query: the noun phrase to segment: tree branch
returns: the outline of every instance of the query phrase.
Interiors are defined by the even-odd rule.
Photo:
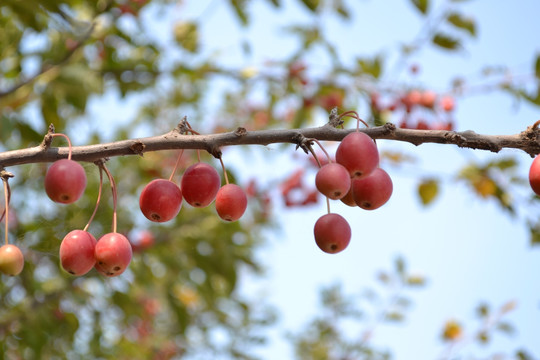
[[[169,132],[158,136],[124,140],[109,143],[72,147],[72,160],[92,162],[105,158],[130,155],[142,155],[147,152],[177,149],[198,149],[205,150],[216,157],[220,157],[220,148],[226,146],[249,145],[265,145],[277,143],[289,143],[304,147],[306,139],[315,139],[325,141],[339,141],[356,129],[337,129],[328,124],[320,127],[300,129],[292,129],[248,131],[242,127],[231,132],[208,135],[187,135],[182,132],[182,121],[176,128]],[[521,133],[512,135],[482,135],[469,130],[461,132],[438,130],[420,130],[396,128],[393,124],[389,123],[383,126],[359,130],[366,133],[375,139],[383,139],[406,142],[418,145],[426,143],[453,144],[463,148],[487,150],[497,152],[505,148],[519,149],[533,156],[540,153],[540,131],[534,124]],[[46,135],[43,143],[35,147],[0,153],[0,168],[22,164],[52,162],[62,158],[67,158],[68,152],[68,147],[55,148],[50,146]]]

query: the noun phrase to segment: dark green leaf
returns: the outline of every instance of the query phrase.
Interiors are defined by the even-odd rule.
[[[247,25],[249,21],[248,15],[246,11],[247,4],[247,0],[230,0],[236,14],[240,20],[243,25]]]
[[[415,7],[417,9],[423,14],[426,14],[428,10],[429,6],[429,0],[411,0],[412,3]]]
[[[436,45],[444,49],[449,50],[455,50],[459,48],[460,44],[459,40],[451,37],[450,36],[439,33],[438,33],[433,36],[432,42]]]
[[[458,28],[467,31],[472,37],[476,36],[476,26],[475,21],[471,18],[465,17],[462,15],[458,13],[450,13],[447,18],[448,22]]]
[[[280,1],[281,0],[269,0],[270,3],[276,7],[280,7],[281,6]]]
[[[540,55],[538,55],[535,62],[535,73],[536,77],[540,79]]]
[[[320,0],[301,0],[304,5],[310,10],[314,12],[317,10],[320,4]]]

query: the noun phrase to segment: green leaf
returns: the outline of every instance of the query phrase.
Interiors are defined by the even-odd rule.
[[[382,72],[382,60],[380,56],[375,56],[377,57],[371,58],[357,59],[357,63],[359,68],[359,72],[370,75],[375,79],[379,78]]]
[[[490,314],[490,310],[488,304],[483,303],[479,305],[476,310],[477,313],[480,318],[484,318],[488,316]]]
[[[438,34],[435,34],[432,40],[433,44],[434,44],[444,49],[449,50],[455,50],[459,48],[460,44],[459,40],[451,37],[440,33],[436,33]]]
[[[269,0],[270,3],[276,7],[280,7],[281,6],[280,1],[281,0]]]
[[[537,224],[529,224],[530,234],[530,245],[532,246],[536,246],[540,245],[540,223],[535,223]]]
[[[245,0],[231,0],[231,4],[233,7],[238,17],[243,25],[247,25],[249,21],[248,15],[245,10],[247,6],[247,1]]]
[[[411,0],[412,4],[423,14],[425,14],[428,12],[429,4],[429,0]]]
[[[320,4],[320,0],[301,0],[304,5],[310,10],[314,12],[317,10]]]
[[[439,190],[439,185],[437,180],[433,179],[428,179],[423,181],[419,184],[418,189],[418,194],[423,205],[428,205],[433,202],[433,200],[437,197]]]
[[[498,330],[508,335],[513,335],[515,332],[515,328],[510,323],[504,322],[499,322],[496,327],[497,329]]]
[[[174,37],[176,42],[183,48],[191,53],[195,53],[199,48],[199,44],[198,25],[193,22],[177,22],[174,27]]]
[[[540,79],[540,55],[538,55],[535,62],[535,73],[536,77]]]
[[[467,31],[472,37],[476,36],[476,26],[475,21],[471,18],[466,17],[458,13],[452,13],[447,16],[447,21],[453,25],[458,28]]]

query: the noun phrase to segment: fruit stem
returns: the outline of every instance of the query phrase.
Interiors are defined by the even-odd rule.
[[[89,220],[87,224],[84,228],[83,231],[87,231],[97,212],[98,207],[100,202],[102,192],[103,176],[103,172],[102,167],[98,164],[100,180],[97,198],[95,207],[90,219]]]
[[[117,232],[117,193],[116,184],[112,175],[105,165],[106,164],[102,164],[99,166],[101,166],[107,175],[108,178],[111,186],[111,188],[113,199],[113,215],[112,228],[112,232],[115,233]]]
[[[4,192],[5,210],[4,208],[5,214],[5,244],[8,245],[9,243],[8,231],[9,223],[9,208],[10,190],[8,182],[7,176],[2,176]]]
[[[330,205],[330,201],[328,197],[326,197],[327,211],[329,215],[331,212]]]
[[[314,151],[311,145],[308,145],[307,147],[309,151],[310,151],[317,163],[319,168],[323,167],[322,166],[320,161],[318,157]],[[309,144],[309,140],[307,143]]]
[[[53,137],[64,137],[66,140],[68,144],[68,160],[71,160],[72,154],[72,145],[70,140],[68,136],[62,133],[54,133],[50,135]]]
[[[319,140],[315,139],[309,139],[309,141],[313,141],[313,142],[317,143],[317,144],[324,153],[325,154],[327,158],[329,163],[332,163],[332,160],[328,153],[323,146]],[[319,167],[321,167],[320,163],[319,162]]]
[[[347,111],[339,115],[338,120],[346,116],[356,119],[357,121],[356,131],[359,131],[359,125],[361,121],[368,129],[369,127],[369,126],[365,121],[360,118],[359,114],[355,111]]]
[[[172,180],[176,171],[178,167],[182,156],[184,151],[184,149],[183,148],[180,152],[180,153],[177,158],[175,165],[171,174],[169,178],[169,181],[173,181]]]
[[[221,155],[219,158],[223,171],[226,184],[228,185],[229,183],[227,172],[223,161]]]

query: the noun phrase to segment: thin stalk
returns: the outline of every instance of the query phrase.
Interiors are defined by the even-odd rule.
[[[105,165],[106,164],[102,164],[101,166],[107,175],[108,178],[111,186],[111,188],[113,199],[113,215],[112,228],[112,232],[115,233],[117,232],[117,190],[115,181],[112,175]]]
[[[62,133],[54,133],[50,135],[53,137],[64,137],[66,140],[68,144],[68,160],[71,160],[72,154],[72,145],[70,140],[68,136]]]
[[[90,219],[89,220],[87,224],[84,228],[83,231],[87,231],[97,212],[98,207],[100,202],[102,192],[103,176],[102,171],[103,173],[102,167],[98,165],[99,171],[100,181],[99,185],[98,194],[95,207]]]
[[[322,167],[321,163],[317,156],[312,147],[309,143],[309,141],[306,143],[308,143],[307,147],[315,159],[320,169]],[[329,197],[326,197],[327,211],[329,213],[331,213]],[[321,147],[328,158],[329,162],[331,162],[330,158],[328,154],[317,140],[313,140]]]
[[[175,165],[171,174],[168,180],[171,181],[172,181],[173,178],[179,165],[181,158],[184,152],[184,150],[183,148],[180,152],[179,156],[177,158]]]
[[[10,190],[7,178],[4,177],[2,178],[3,182],[4,191],[5,211],[5,245],[9,245],[8,229],[9,231],[9,206]]]
[[[226,184],[228,185],[229,183],[227,172],[223,161],[221,157],[219,157],[219,158],[223,171]]]

